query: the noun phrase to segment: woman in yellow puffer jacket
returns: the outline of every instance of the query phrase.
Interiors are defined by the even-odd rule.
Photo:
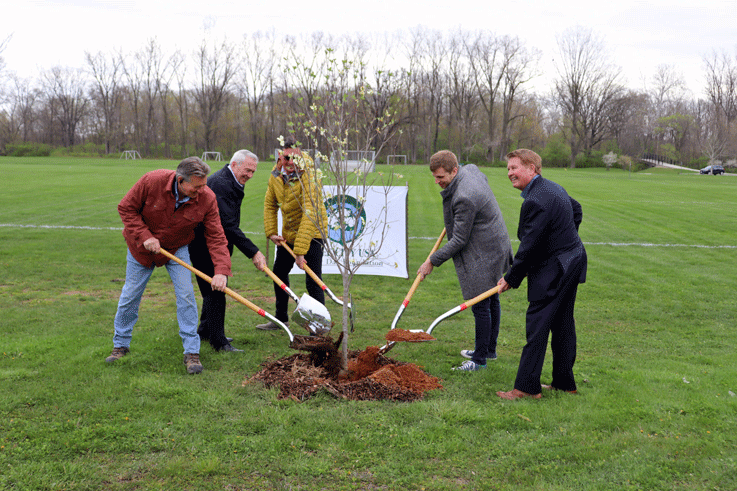
[[[264,202],[264,224],[266,237],[278,246],[272,271],[289,287],[289,272],[295,263],[295,258],[281,245],[285,243],[292,248],[296,256],[296,265],[303,270],[305,264],[321,278],[323,249],[323,241],[321,231],[327,232],[327,216],[322,194],[322,185],[316,177],[314,163],[308,155],[287,144],[282,152],[270,175]],[[275,316],[278,320],[288,325],[288,294],[274,283],[274,290],[276,299]],[[305,275],[307,293],[324,305],[324,291],[309,275]],[[263,330],[277,330],[279,326],[271,321],[256,327]],[[280,209],[282,214],[282,230],[279,234],[277,213]]]

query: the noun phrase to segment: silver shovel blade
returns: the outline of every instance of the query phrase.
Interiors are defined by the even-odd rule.
[[[331,327],[331,317],[329,312],[325,306],[310,296],[305,293],[301,297],[296,309],[292,315],[292,321],[302,327],[306,327],[312,333],[321,335],[330,331]]]

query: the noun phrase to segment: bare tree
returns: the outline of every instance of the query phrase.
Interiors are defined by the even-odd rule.
[[[59,123],[61,142],[66,148],[75,145],[77,127],[87,112],[89,101],[86,95],[86,81],[81,70],[55,66],[43,75],[44,85],[44,91],[48,108],[53,119]]]
[[[12,38],[12,34],[11,34],[1,41],[0,42],[0,74],[3,74],[2,73],[5,68],[5,62],[4,57],[1,56],[7,47],[9,43]]]
[[[122,138],[120,124],[123,96],[123,91],[120,85],[120,76],[123,70],[121,57],[115,54],[109,55],[99,52],[94,55],[87,51],[85,55],[89,70],[94,80],[92,95],[93,108],[98,114],[98,120],[101,120],[101,128],[100,135],[104,141],[106,153],[110,154],[115,146],[116,150]]]
[[[616,142],[620,150],[625,154],[632,156],[639,155],[645,151],[653,136],[653,128],[648,129],[649,120],[655,120],[651,111],[650,96],[643,92],[628,91],[619,96],[611,105],[607,115],[607,123],[609,127],[609,132]]]
[[[673,112],[675,106],[685,98],[686,86],[682,73],[678,72],[675,66],[662,64],[657,66],[656,71],[652,78],[652,84],[650,92],[655,106],[655,114],[658,118],[666,116]]]
[[[723,51],[719,53],[713,52],[711,56],[703,58],[706,71],[706,92],[709,100],[716,110],[716,127],[717,131],[716,140],[724,142],[732,141],[737,130],[735,123],[737,119],[737,54],[733,57]]]
[[[354,94],[361,100],[362,119],[356,122],[364,127],[362,133],[369,137],[369,144],[372,149],[379,149],[384,148],[391,138],[397,133],[404,122],[400,115],[403,108],[402,85],[401,75],[387,66],[390,62],[389,58],[396,40],[376,38],[374,46],[384,46],[383,50],[370,62],[364,62],[359,59],[355,60],[365,65],[365,71],[363,75],[366,91],[363,97],[359,94]],[[357,139],[357,146],[361,141]]]
[[[448,117],[448,131],[451,139],[457,132],[457,144],[450,141],[448,146],[456,152],[463,161],[467,159],[475,143],[474,132],[476,111],[479,106],[479,99],[475,87],[470,65],[465,48],[467,34],[463,31],[459,30],[449,38],[448,57],[449,61],[448,78],[448,102],[449,106]]]
[[[588,154],[595,145],[602,140],[607,129],[606,116],[611,106],[623,90],[620,80],[620,70],[611,64],[605,50],[604,41],[587,28],[576,27],[567,30],[557,38],[559,55],[556,61],[557,77],[554,91],[556,102],[560,108],[565,119],[564,127],[571,149],[571,168],[575,167],[576,156],[583,151]]]
[[[240,68],[240,63],[236,54],[235,47],[226,40],[212,46],[209,45],[207,38],[203,38],[202,43],[195,53],[196,73],[197,77],[193,92],[195,102],[203,128],[202,137],[202,144],[205,151],[213,150],[217,139],[220,122],[226,107],[232,96],[232,83]]]
[[[167,64],[156,38],[150,38],[144,47],[134,55],[139,68],[141,97],[143,116],[141,131],[142,139],[142,148],[146,154],[151,155],[153,151],[153,147],[157,145],[159,141],[157,131],[160,122],[157,112],[160,94],[163,84],[162,79],[165,75]]]
[[[496,110],[500,92],[504,83],[505,71],[505,63],[509,61],[504,59],[503,46],[494,34],[488,31],[478,31],[472,38],[467,41],[466,48],[471,65],[478,96],[485,112],[486,126],[486,135],[485,142],[487,150],[487,159],[492,160],[496,154],[495,149],[499,144],[499,139],[496,133]]]
[[[188,137],[190,133],[189,129],[190,115],[190,100],[189,93],[187,89],[188,85],[189,75],[186,62],[187,59],[181,52],[177,51],[172,56],[170,60],[173,75],[176,80],[176,90],[172,94],[176,103],[179,120],[179,139],[181,156],[184,157],[190,154],[188,150]]]
[[[164,157],[172,157],[171,146],[171,140],[174,130],[172,118],[171,114],[172,110],[170,106],[172,102],[172,98],[175,91],[172,83],[175,79],[182,58],[177,51],[167,58],[166,62],[156,78],[159,87],[158,92],[160,100],[160,107],[162,115],[162,139],[164,147]]]
[[[34,123],[36,122],[38,107],[42,94],[39,88],[34,86],[30,80],[21,78],[14,74],[10,76],[10,85],[5,99],[7,104],[7,127],[6,141],[10,141],[18,138],[23,141],[29,141],[34,135]]]
[[[427,93],[427,102],[431,125],[427,125],[427,139],[425,160],[429,161],[431,154],[438,151],[438,140],[440,129],[441,118],[443,114],[447,92],[447,48],[442,32],[437,30],[424,33],[425,46],[424,55],[424,61],[425,69],[422,73],[422,84]]]
[[[418,157],[418,138],[424,118],[423,109],[420,102],[423,96],[423,88],[421,80],[421,76],[423,69],[422,63],[424,39],[421,31],[415,30],[410,33],[409,41],[404,43],[404,53],[407,59],[407,66],[402,73],[403,88],[407,102],[407,122],[408,128],[406,140],[410,162],[416,162]]]
[[[244,58],[244,68],[241,72],[241,77],[239,85],[248,113],[251,138],[253,147],[258,154],[263,155],[270,153],[267,142],[274,142],[273,127],[269,122],[265,111],[269,96],[273,89],[274,79],[274,69],[277,65],[276,44],[275,34],[273,31],[265,33],[259,31],[250,35],[245,35],[242,42],[242,50]]]
[[[517,37],[504,36],[500,41],[502,48],[503,85],[502,96],[502,121],[499,160],[503,160],[505,155],[511,150],[511,131],[515,120],[524,116],[524,113],[519,110],[519,100],[521,96],[520,92],[524,84],[530,81],[536,74],[537,64],[541,55],[538,50],[529,50],[523,46]]]

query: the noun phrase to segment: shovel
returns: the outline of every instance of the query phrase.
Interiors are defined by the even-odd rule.
[[[310,267],[305,264],[304,266],[304,270],[321,289],[326,292],[331,299],[336,303],[342,307],[345,303],[339,299],[325,284],[314,272]],[[351,332],[353,332],[353,323],[352,304],[350,301],[348,304],[350,324],[351,324]],[[283,241],[282,245],[296,260],[296,256],[293,250]]]
[[[229,288],[227,286],[224,292],[239,302],[263,317],[265,317],[283,328],[289,336],[290,342],[294,342],[294,337],[288,327],[276,318]],[[212,282],[212,278],[193,267],[167,251],[160,247],[159,252],[163,255],[188,269],[196,275],[211,284]]]
[[[437,318],[433,322],[426,331],[427,334],[431,334],[433,329],[442,321],[458,313],[495,294],[499,291],[499,286],[495,286],[495,287],[479,295],[448,311]]]
[[[267,266],[264,270],[269,277],[297,303],[297,307],[292,315],[292,320],[299,325],[306,328],[311,333],[320,335],[329,332],[332,326],[330,313],[325,306],[306,293],[300,298],[277,276]]]
[[[423,278],[419,273],[413,283],[409,291],[396,314],[391,325],[390,330],[394,330],[401,316],[409,303],[411,298],[418,287]],[[428,260],[437,250],[446,234],[446,229],[444,228],[429,254],[427,258]],[[393,346],[396,342],[390,342],[379,350],[381,354],[387,353]],[[417,332],[417,330],[410,330],[410,332]]]

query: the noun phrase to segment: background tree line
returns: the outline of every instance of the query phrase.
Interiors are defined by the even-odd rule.
[[[264,158],[272,154],[278,136],[294,130],[288,126],[292,113],[305,111],[334,90],[327,82],[337,59],[357,67],[348,86],[360,101],[352,116],[363,140],[369,138],[381,150],[380,162],[390,155],[406,155],[408,163],[425,162],[437,149],[450,148],[465,162],[485,163],[498,161],[515,146],[538,149],[548,165],[576,167],[601,163],[601,155],[611,152],[636,157],[649,152],[696,167],[710,160],[733,164],[737,153],[737,54],[721,50],[704,57],[705,99],[696,98],[686,89],[683,77],[674,66],[656,65],[643,90],[627,88],[601,37],[586,28],[571,28],[558,36],[554,82],[548,93],[535,92],[531,83],[540,75],[540,52],[512,36],[500,36],[488,31],[442,31],[419,28],[395,34],[335,36],[319,31],[299,37],[259,31],[236,41],[205,36],[194,53],[164,53],[154,37],[133,53],[86,51],[83,67],[50,67],[33,80],[19,78],[0,61],[0,155],[19,155],[61,148],[76,152],[118,155],[124,150],[138,150],[143,157],[174,158],[216,150],[226,155],[246,146]],[[305,141],[303,146],[320,148],[324,142]],[[0,55],[12,38],[0,42]]]

